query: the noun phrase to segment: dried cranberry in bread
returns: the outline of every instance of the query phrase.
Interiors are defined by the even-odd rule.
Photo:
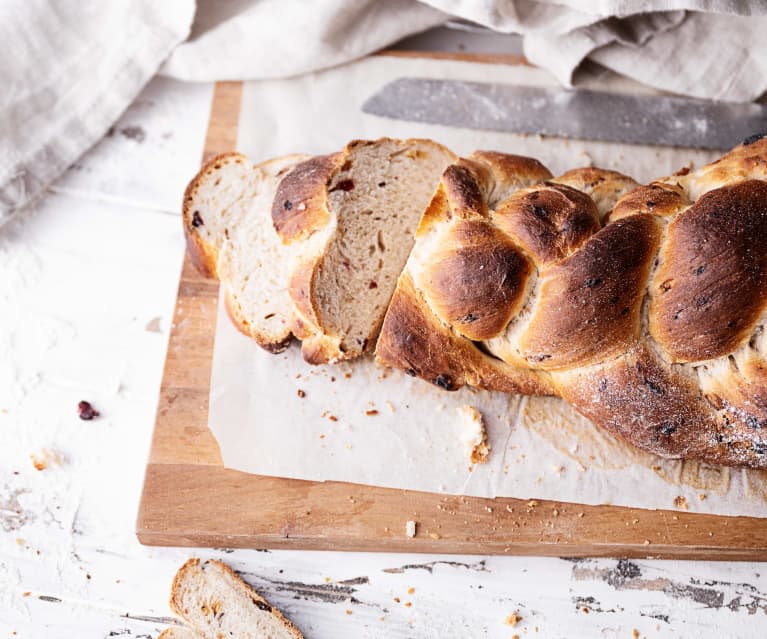
[[[751,139],[712,164],[697,171],[675,175],[638,188],[624,175],[587,168],[552,179],[541,169],[536,177],[527,159],[509,158],[502,166],[478,153],[447,168],[418,230],[416,243],[393,297],[377,346],[377,358],[384,364],[401,368],[450,390],[466,384],[503,391],[559,395],[595,423],[658,455],[735,466],[767,468],[767,139]],[[494,185],[518,181],[519,187],[495,198]]]

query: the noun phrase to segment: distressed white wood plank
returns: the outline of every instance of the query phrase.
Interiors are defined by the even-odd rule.
[[[210,109],[213,83],[185,83],[157,76],[147,86],[105,137],[51,187],[54,191],[169,212],[178,213],[184,188],[199,166]]]

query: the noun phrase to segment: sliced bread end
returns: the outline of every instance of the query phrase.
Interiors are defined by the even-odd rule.
[[[240,153],[227,153],[217,156],[205,165],[187,187],[183,203],[183,224],[189,253],[193,262],[202,273],[219,278],[223,285],[226,308],[236,327],[271,352],[278,352],[285,349],[291,338],[290,327],[294,311],[287,289],[287,276],[290,260],[288,248],[283,245],[272,224],[271,215],[272,200],[282,177],[307,156],[293,155],[254,165]]]
[[[223,562],[212,560],[201,563],[198,558],[189,559],[179,570],[172,583],[170,602],[171,609],[193,628],[196,633],[207,639],[216,639],[221,636],[242,639],[260,639],[265,636],[274,639],[304,639],[298,628]]]

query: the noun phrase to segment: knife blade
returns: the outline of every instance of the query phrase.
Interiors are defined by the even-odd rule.
[[[396,119],[466,128],[603,141],[710,149],[729,149],[751,135],[767,130],[767,105],[752,103],[730,103],[662,95],[636,95],[589,90],[566,90],[554,88],[422,78],[403,77],[389,83],[365,101],[361,109],[366,113]]]

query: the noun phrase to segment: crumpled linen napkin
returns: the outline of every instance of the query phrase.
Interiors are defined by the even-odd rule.
[[[549,70],[564,86],[572,86],[576,71],[586,58],[659,89],[698,97],[749,102],[767,91],[767,0],[542,0],[227,0],[162,0],[113,0],[107,3],[90,0],[8,0],[0,5],[0,80],[5,90],[0,95],[0,225],[40,193],[108,130],[156,71],[179,79],[201,81],[287,77],[349,62],[384,47],[400,39],[458,17],[500,32],[522,34],[525,55],[534,63]]]

